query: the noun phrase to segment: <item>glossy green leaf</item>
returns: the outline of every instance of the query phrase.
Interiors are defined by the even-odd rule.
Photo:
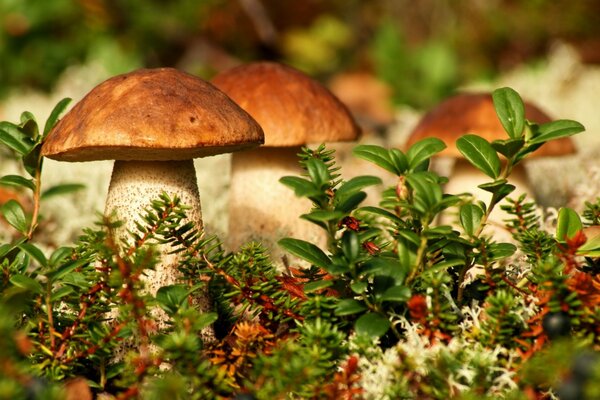
[[[331,266],[332,262],[330,258],[317,246],[309,242],[303,240],[291,238],[284,238],[278,241],[278,245],[290,253],[312,264],[325,269],[326,270]]]
[[[510,243],[493,243],[488,246],[487,250],[487,254],[488,260],[492,261],[496,261],[512,256],[516,252],[517,248],[516,246]]]
[[[308,197],[320,194],[320,190],[310,181],[306,179],[300,177],[292,176],[286,176],[279,179],[279,182],[287,186],[293,190],[296,196],[301,197]]]
[[[48,261],[49,266],[56,266],[63,262],[66,258],[71,256],[73,253],[73,249],[70,247],[65,246],[61,246],[52,252]]]
[[[305,166],[310,177],[312,181],[318,189],[319,188],[327,184],[331,181],[331,176],[325,164],[322,160],[312,158],[307,160]]]
[[[71,193],[84,189],[86,185],[74,183],[69,183],[67,184],[61,184],[53,186],[43,191],[41,195],[41,199],[46,199],[53,196]]]
[[[64,286],[52,292],[50,299],[53,302],[57,301],[63,298],[64,297],[74,293],[74,290],[72,286]]]
[[[365,200],[367,196],[365,192],[360,191],[355,193],[354,193],[344,197],[344,198],[335,205],[335,210],[347,213],[351,212],[354,209],[363,201]]]
[[[367,308],[363,303],[357,300],[353,299],[344,299],[340,300],[335,310],[335,314],[339,316],[344,316],[351,315],[365,311]]]
[[[187,302],[189,291],[187,287],[183,285],[171,285],[167,286],[164,286],[159,289],[156,294],[156,299],[160,307],[164,310],[171,315],[175,314],[183,304]]]
[[[443,193],[440,184],[434,181],[429,172],[418,172],[405,176],[408,183],[413,190],[413,204],[420,212],[424,213],[431,212],[436,205],[441,201]]]
[[[26,235],[28,228],[27,219],[24,211],[21,205],[17,201],[13,200],[9,200],[4,204],[0,207],[0,211],[4,217],[6,221],[18,231]]]
[[[527,143],[531,145],[542,143],[552,140],[570,136],[581,132],[585,130],[584,126],[580,122],[569,120],[557,120],[539,125],[533,138]]]
[[[479,226],[484,215],[484,211],[478,206],[474,204],[464,204],[460,209],[459,217],[461,225],[465,233],[469,236],[473,236],[476,230]]]
[[[520,151],[524,147],[525,141],[521,138],[516,139],[496,140],[491,143],[492,147],[499,153],[506,157],[507,159],[512,157]]]
[[[45,124],[44,129],[43,136],[45,137],[47,135],[57,122],[60,116],[65,110],[72,100],[69,98],[64,98],[58,102],[53,109],[50,114]]]
[[[359,282],[354,282],[351,284],[350,285],[351,290],[356,294],[361,294],[365,292],[368,286],[368,283],[363,281],[357,281]]]
[[[391,325],[389,320],[385,317],[379,314],[373,313],[366,313],[359,318],[355,323],[355,330],[358,335],[376,338],[383,336],[389,329]]]
[[[44,254],[39,248],[34,245],[30,243],[24,243],[18,246],[21,250],[25,252],[30,256],[42,266],[44,267],[48,265],[48,261]]]
[[[389,158],[393,165],[396,171],[398,171],[401,173],[407,172],[409,168],[409,164],[407,156],[400,150],[395,148],[390,148],[392,149],[388,149]]]
[[[34,116],[31,112],[26,111],[21,114],[20,119],[21,123],[20,126],[20,130],[24,133],[35,142],[38,138],[39,134],[39,130],[37,122]]]
[[[20,274],[16,274],[11,276],[9,280],[13,285],[29,290],[34,293],[39,294],[43,293],[43,288],[41,284],[36,280],[32,278],[25,275]]]
[[[461,154],[474,166],[490,177],[495,179],[499,176],[501,168],[501,162],[496,152],[491,145],[491,144],[484,139],[476,135],[464,135],[457,140],[456,145]]]
[[[303,289],[305,293],[311,293],[319,291],[327,288],[333,285],[333,281],[331,280],[322,280],[318,281],[310,282],[304,285]]]
[[[446,148],[446,144],[441,140],[437,138],[429,137],[431,138],[426,138],[417,142],[410,147],[406,154],[408,159],[410,168],[413,169],[415,168],[433,156]]]
[[[0,185],[9,186],[20,187],[24,187],[31,190],[35,190],[35,185],[32,179],[27,179],[21,176],[17,175],[5,175],[0,178]]]
[[[379,146],[373,145],[357,145],[353,150],[353,155],[359,158],[369,161],[390,172],[399,175],[404,171],[399,171],[396,167],[394,162],[390,158],[388,150]]]
[[[501,179],[491,182],[487,182],[477,186],[481,189],[491,193],[495,193],[499,191],[502,187],[506,185],[508,181],[505,179]]]
[[[394,286],[387,289],[380,298],[381,301],[385,301],[403,303],[409,300],[411,296],[411,291],[409,287],[400,285],[398,286]]]
[[[73,272],[78,268],[83,266],[89,262],[85,260],[70,260],[49,272],[49,273],[45,274],[49,281],[53,282],[67,276],[73,275],[74,276]]]
[[[309,213],[301,215],[301,218],[314,222],[323,222],[336,221],[343,217],[344,217],[345,213],[338,211],[314,210]]]
[[[34,144],[31,139],[26,136],[19,128],[20,127],[8,122],[4,121],[0,123],[0,142],[12,149],[21,155],[25,155],[30,151]]]
[[[366,206],[356,210],[360,213],[364,212],[377,215],[388,219],[392,221],[397,223],[401,223],[403,222],[401,218],[387,210],[377,207],[370,206]]]
[[[522,136],[525,125],[525,108],[522,99],[516,91],[505,86],[504,88],[496,89],[492,94],[493,101],[496,112],[501,123],[505,130],[511,138],[519,138]]]
[[[358,235],[355,231],[347,230],[342,235],[341,245],[342,251],[346,258],[349,262],[353,262],[358,256],[361,248],[361,245],[359,240]]]
[[[556,239],[559,241],[564,241],[568,238],[572,238],[578,231],[582,229],[583,225],[579,216],[574,210],[566,207],[562,207],[564,208],[560,208],[558,215],[556,231]]]
[[[380,178],[373,176],[358,176],[344,182],[340,185],[336,191],[336,198],[340,199],[355,193],[361,190],[366,187],[381,184],[382,182]]]

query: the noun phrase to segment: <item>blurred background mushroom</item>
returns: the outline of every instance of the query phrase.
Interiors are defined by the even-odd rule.
[[[138,70],[108,79],[94,88],[63,117],[49,134],[42,148],[42,155],[56,160],[74,162],[110,159],[115,161],[104,213],[125,223],[116,230],[117,240],[127,239],[128,245],[135,245],[128,232],[138,232],[137,224],[145,225],[141,217],[152,202],[164,192],[171,197],[178,196],[184,205],[191,207],[187,210],[187,220],[195,223],[198,229],[202,228],[201,207],[193,159],[256,146],[263,142],[262,130],[252,118],[224,94],[203,80],[172,68]],[[161,259],[156,268],[145,272],[146,288],[154,295],[159,287],[176,283],[180,275],[174,266],[178,265],[180,254],[171,254],[171,244],[159,245]],[[200,305],[203,310],[209,309],[208,299],[204,298]]]
[[[225,71],[213,78],[212,82],[227,94],[259,122],[265,133],[265,145],[258,148],[232,155],[232,171],[229,205],[229,230],[226,243],[233,250],[249,240],[260,240],[266,245],[276,261],[285,255],[276,245],[276,241],[287,236],[303,239],[322,246],[326,244],[324,231],[313,223],[298,218],[302,214],[309,212],[312,206],[310,200],[296,197],[292,190],[278,182],[280,178],[287,175],[298,175],[302,173],[297,155],[304,144],[356,140],[360,130],[347,108],[328,90],[316,81],[297,70],[282,64],[267,62],[258,62],[244,65]]]

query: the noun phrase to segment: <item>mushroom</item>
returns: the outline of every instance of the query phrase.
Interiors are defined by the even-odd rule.
[[[442,139],[448,147],[437,155],[455,160],[445,190],[449,193],[470,192],[476,194],[477,198],[484,200],[489,200],[491,194],[480,189],[476,186],[489,181],[488,177],[474,167],[464,158],[455,145],[457,139],[467,133],[476,134],[491,142],[500,139],[508,139],[508,135],[503,128],[496,114],[491,93],[461,93],[446,99],[427,113],[423,117],[411,133],[406,144],[407,148],[416,142],[427,137],[436,137]],[[547,142],[528,157],[537,157],[560,156],[575,153],[575,147],[573,142],[569,137]],[[508,179],[516,188],[510,197],[517,197],[521,194],[526,193],[528,197],[535,198],[534,191],[530,183],[523,163],[519,163],[513,169]],[[527,119],[537,123],[551,122],[551,118],[539,108],[530,102],[525,102],[525,115]],[[502,219],[506,214],[499,212],[493,212],[489,222],[502,223]]]
[[[187,218],[195,223],[198,229],[202,228],[201,206],[193,159],[242,149],[259,145],[264,139],[260,126],[244,111],[223,93],[207,82],[186,73],[170,68],[142,69],[108,79],[94,88],[61,119],[48,135],[42,147],[42,155],[56,160],[73,162],[115,159],[106,202],[105,215],[113,214],[125,224],[116,233],[122,237],[129,231],[137,231],[136,223],[141,222],[140,216],[163,191],[172,196],[177,195],[189,208]],[[146,272],[146,287],[153,295],[162,286],[176,283],[179,277],[176,267],[180,258],[179,254],[169,254],[171,245],[160,245],[159,249],[162,257],[155,270]],[[208,298],[199,299],[201,309],[208,309]]]
[[[233,249],[250,240],[261,240],[272,254],[274,260],[278,260],[285,255],[275,244],[278,239],[288,236],[303,239],[322,246],[326,244],[326,236],[322,229],[307,221],[300,219],[300,215],[308,212],[312,205],[308,199],[295,197],[292,191],[277,181],[285,175],[298,175],[302,173],[297,156],[302,146],[311,143],[355,140],[361,131],[346,107],[326,88],[300,71],[282,64],[267,62],[258,62],[240,66],[223,72],[213,78],[212,82],[227,94],[259,122],[265,133],[265,146],[232,155],[228,245]]]

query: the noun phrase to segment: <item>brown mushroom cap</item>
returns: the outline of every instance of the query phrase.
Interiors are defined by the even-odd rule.
[[[487,93],[463,93],[451,97],[445,100],[425,115],[413,130],[406,144],[407,148],[416,142],[427,137],[436,137],[442,139],[448,147],[437,155],[458,158],[463,156],[455,146],[456,140],[465,134],[476,134],[490,141],[509,138],[496,114],[491,94]],[[573,141],[568,137],[550,141],[530,155],[535,157],[546,156],[557,156],[575,153],[575,147]],[[541,124],[552,120],[547,114],[531,103],[525,101],[525,115],[528,120]]]
[[[121,160],[182,160],[234,151],[261,144],[264,139],[260,126],[244,111],[228,97],[209,83],[189,74],[170,68],[142,69],[108,79],[93,89],[63,117],[49,134],[42,148],[42,155],[60,161],[87,161],[108,159]]]
[[[353,141],[359,136],[360,129],[344,104],[322,85],[298,70],[281,64],[268,62],[258,62],[240,66],[226,71],[214,77],[211,82],[229,96],[258,121],[265,133],[265,146],[296,146],[308,143],[344,141]]]

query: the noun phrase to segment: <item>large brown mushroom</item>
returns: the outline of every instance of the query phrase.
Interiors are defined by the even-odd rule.
[[[464,158],[455,145],[456,140],[464,134],[477,134],[490,142],[499,139],[508,139],[508,135],[503,128],[496,114],[491,94],[487,93],[460,93],[445,100],[425,114],[409,136],[405,148],[426,137],[436,137],[443,140],[448,147],[437,156],[455,159],[446,188],[446,192],[455,194],[465,192],[470,192],[476,194],[478,198],[485,200],[489,199],[490,193],[481,190],[476,186],[489,181],[488,177],[475,168]],[[560,156],[575,153],[575,147],[573,142],[569,137],[547,142],[529,157],[541,157]],[[531,198],[535,198],[535,193],[530,183],[523,163],[519,163],[511,172],[508,182],[516,186],[516,190],[510,196],[515,198],[524,192]],[[530,102],[525,102],[525,115],[528,120],[537,123],[551,122],[551,118],[539,108]],[[501,223],[502,215],[497,213],[490,221]]]
[[[228,244],[233,249],[250,240],[259,240],[266,244],[276,260],[284,255],[275,244],[278,239],[289,236],[321,244],[325,243],[325,233],[312,223],[299,219],[300,215],[309,211],[311,207],[310,200],[296,198],[292,191],[278,182],[281,177],[287,175],[298,175],[302,173],[297,155],[303,145],[339,141],[352,141],[358,137],[360,130],[346,107],[328,90],[316,81],[296,69],[281,64],[268,62],[258,62],[241,66],[222,72],[211,81],[234,100],[260,124],[265,134],[265,145],[247,152],[232,154],[232,177],[231,181]]]
[[[123,237],[129,231],[135,231],[145,209],[164,192],[171,196],[179,196],[184,204],[190,207],[186,216],[200,229],[202,225],[201,209],[193,158],[209,156],[256,146],[265,140],[260,126],[244,111],[228,97],[209,83],[186,73],[169,68],[139,70],[108,79],[93,89],[63,117],[49,134],[42,148],[42,155],[60,161],[86,161],[114,159],[115,163],[106,202],[106,215],[113,214],[124,223],[117,233]],[[178,254],[169,254],[171,245],[161,245],[162,258],[155,270],[147,272],[146,285],[152,295],[162,286],[175,283],[179,276],[176,266],[179,260]],[[200,304],[205,310],[208,304]]]

